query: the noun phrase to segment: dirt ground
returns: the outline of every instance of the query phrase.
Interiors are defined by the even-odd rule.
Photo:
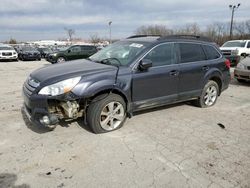
[[[240,84],[233,79],[229,89],[222,94],[214,107],[205,109],[198,108],[186,103],[182,103],[139,113],[125,123],[124,127],[111,133],[98,135],[91,133],[87,127],[83,125],[82,119],[72,122],[64,122],[52,132],[47,132],[32,126],[21,112],[22,102],[22,85],[31,71],[40,67],[50,65],[44,61],[39,62],[10,62],[6,63],[0,62],[0,128],[0,187],[16,187],[20,188],[29,187],[115,187],[227,187],[250,187],[250,84]]]

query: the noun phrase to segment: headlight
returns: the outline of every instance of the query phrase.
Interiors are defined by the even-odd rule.
[[[241,64],[243,63],[238,63],[237,66],[237,68],[241,69],[245,69],[245,65]]]
[[[45,87],[43,87],[39,92],[39,94],[43,95],[47,95],[54,96],[66,93],[72,90],[79,82],[81,78],[82,77],[77,77],[69,79],[50,85]]]
[[[52,53],[54,54],[50,54],[53,56],[57,56],[57,53]]]
[[[238,55],[239,54],[239,50],[237,48],[236,50],[232,50],[231,53],[233,55]]]

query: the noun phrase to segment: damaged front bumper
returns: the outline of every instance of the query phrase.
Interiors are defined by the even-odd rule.
[[[42,95],[34,94],[30,95],[26,94],[24,89],[23,93],[24,105],[23,110],[27,118],[34,124],[38,126],[46,127],[52,129],[54,129],[59,122],[60,119],[75,119],[82,115],[83,113],[84,112],[80,110],[80,107],[79,102],[77,102],[78,97],[71,93],[55,97],[51,97]]]

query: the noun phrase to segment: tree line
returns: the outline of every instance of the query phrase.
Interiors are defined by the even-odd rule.
[[[196,35],[205,36],[210,38],[219,45],[221,45],[225,42],[229,40],[248,39],[250,39],[250,20],[249,20],[242,22],[234,23],[233,30],[233,35],[231,39],[230,36],[230,24],[228,23],[223,23],[217,22],[209,25],[204,28],[206,29],[201,29],[201,27],[196,23],[188,24],[180,28],[174,29],[166,27],[168,26],[162,25],[156,25],[142,26],[136,29],[135,34],[138,35],[159,35],[163,36],[172,35]]]

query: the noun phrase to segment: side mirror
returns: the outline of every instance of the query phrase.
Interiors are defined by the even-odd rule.
[[[72,51],[69,49],[68,52],[69,53]]]
[[[152,61],[147,59],[142,59],[144,60],[141,60],[138,67],[140,71],[141,70],[144,71],[150,69],[148,68],[152,67]]]

